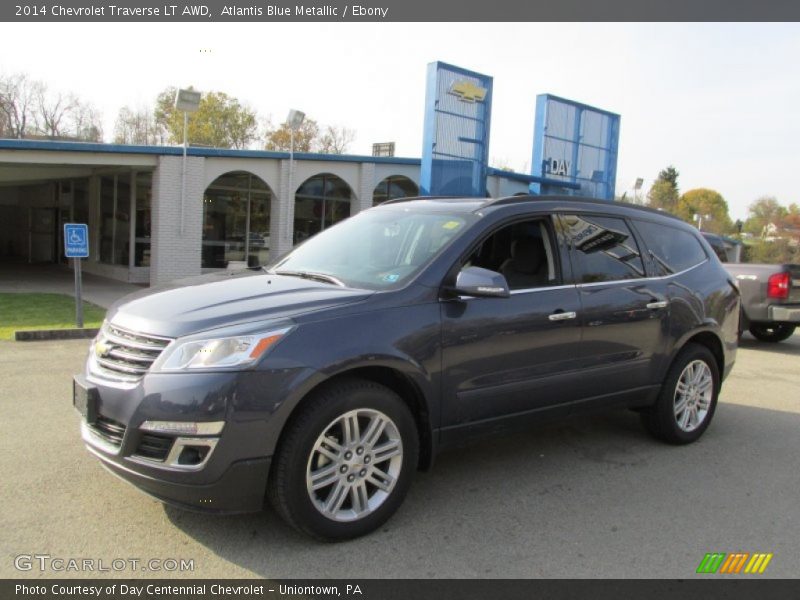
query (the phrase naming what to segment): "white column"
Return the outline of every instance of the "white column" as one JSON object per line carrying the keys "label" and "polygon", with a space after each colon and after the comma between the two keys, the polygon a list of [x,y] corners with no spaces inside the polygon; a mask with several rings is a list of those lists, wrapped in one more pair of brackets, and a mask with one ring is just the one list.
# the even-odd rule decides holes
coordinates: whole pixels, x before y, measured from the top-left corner
{"label": "white column", "polygon": [[201,271],[202,231],[205,158],[189,156],[186,162],[186,192],[184,208],[184,232],[181,236],[181,212],[182,156],[162,156],[153,175],[153,182],[151,215],[151,256],[150,279],[151,285],[165,283],[178,278],[199,275]]}
{"label": "white column", "polygon": [[[289,160],[280,160],[280,168],[279,183],[276,198],[272,201],[270,220],[270,261],[273,261],[287,253],[292,248],[293,244],[294,198],[289,189]],[[297,182],[292,182],[293,187],[297,186]]]}
{"label": "white column", "polygon": [[359,180],[359,187],[356,191],[358,198],[351,206],[351,215],[355,215],[362,210],[368,209],[372,207],[374,189],[378,182],[375,181],[375,163],[363,163],[360,165]]}

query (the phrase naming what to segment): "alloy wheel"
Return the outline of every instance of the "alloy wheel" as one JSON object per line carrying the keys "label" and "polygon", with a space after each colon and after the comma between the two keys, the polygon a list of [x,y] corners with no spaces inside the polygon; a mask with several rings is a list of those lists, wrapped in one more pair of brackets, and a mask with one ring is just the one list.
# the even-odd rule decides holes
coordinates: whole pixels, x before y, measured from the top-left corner
{"label": "alloy wheel", "polygon": [[702,360],[695,360],[686,365],[679,377],[674,396],[674,415],[679,428],[687,433],[696,430],[704,421],[707,417],[713,396],[713,391],[714,382],[711,370],[706,362]]}
{"label": "alloy wheel", "polygon": [[397,425],[384,413],[371,409],[356,409],[340,415],[326,427],[317,439],[310,454],[307,466],[306,483],[308,494],[315,508],[326,517],[339,523],[361,519],[377,510],[390,495],[399,477],[403,460],[402,440]]}

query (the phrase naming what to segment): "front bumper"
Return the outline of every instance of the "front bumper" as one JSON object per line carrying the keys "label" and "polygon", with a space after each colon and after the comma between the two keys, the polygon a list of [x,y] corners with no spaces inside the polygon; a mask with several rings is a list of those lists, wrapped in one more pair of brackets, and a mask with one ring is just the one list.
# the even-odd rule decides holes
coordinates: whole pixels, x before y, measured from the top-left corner
{"label": "front bumper", "polygon": [[270,459],[266,458],[239,461],[231,465],[219,480],[209,484],[194,484],[178,483],[145,475],[108,459],[104,454],[87,443],[87,449],[101,460],[101,464],[110,472],[150,496],[166,504],[187,510],[212,513],[229,514],[256,512],[262,510],[264,502],[266,475],[269,471]]}
{"label": "front bumper", "polygon": [[800,306],[791,306],[771,305],[768,310],[769,319],[771,322],[800,323]]}
{"label": "front bumper", "polygon": [[[281,415],[276,416],[288,394],[287,389],[303,369],[284,369],[279,370],[180,374],[149,373],[134,383],[108,381],[91,374],[76,376],[75,382],[91,389],[92,407],[88,412],[82,407],[81,435],[86,447],[109,471],[163,502],[187,509],[223,513],[255,512],[263,508],[270,463],[280,433]],[[147,430],[142,425],[146,422],[225,422],[220,433],[213,435],[172,434]],[[181,443],[210,449],[204,459],[193,465],[177,464],[175,450]]]}

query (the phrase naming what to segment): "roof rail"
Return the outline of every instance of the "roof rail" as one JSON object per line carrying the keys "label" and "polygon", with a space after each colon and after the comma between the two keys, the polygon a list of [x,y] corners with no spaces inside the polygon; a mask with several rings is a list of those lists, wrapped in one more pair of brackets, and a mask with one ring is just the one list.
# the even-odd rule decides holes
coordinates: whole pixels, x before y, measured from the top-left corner
{"label": "roof rail", "polygon": [[684,222],[679,217],[668,212],[640,205],[622,201],[612,201],[589,197],[562,195],[517,195],[493,199],[491,199],[481,207],[509,205],[518,202],[541,201],[566,201],[607,206],[611,205],[616,206],[622,206],[653,214],[669,217]]}
{"label": "roof rail", "polygon": [[412,201],[423,200],[436,200],[475,199],[482,199],[479,197],[457,196],[450,195],[448,196],[443,195],[439,196],[422,196],[404,197],[387,200],[379,204],[379,206],[390,204]]}

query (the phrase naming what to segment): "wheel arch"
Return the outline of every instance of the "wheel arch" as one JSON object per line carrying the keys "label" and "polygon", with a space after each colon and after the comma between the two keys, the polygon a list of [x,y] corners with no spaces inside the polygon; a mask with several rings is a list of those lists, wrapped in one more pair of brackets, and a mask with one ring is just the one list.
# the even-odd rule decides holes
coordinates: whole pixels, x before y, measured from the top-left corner
{"label": "wheel arch", "polygon": [[685,340],[678,346],[672,358],[671,365],[677,356],[687,345],[692,343],[704,346],[710,350],[716,361],[720,378],[724,377],[725,369],[725,355],[722,342],[719,336],[714,332],[710,330],[704,330],[689,334]]}
{"label": "wheel arch", "polygon": [[305,404],[317,391],[344,379],[355,378],[366,380],[382,385],[397,393],[412,413],[416,423],[419,437],[419,459],[417,469],[422,470],[429,470],[432,466],[435,453],[435,442],[430,408],[428,400],[421,388],[410,375],[399,369],[384,365],[371,365],[367,366],[355,366],[335,373],[318,382],[306,391],[300,399],[295,403],[283,424],[276,448],[280,446],[288,426]]}

